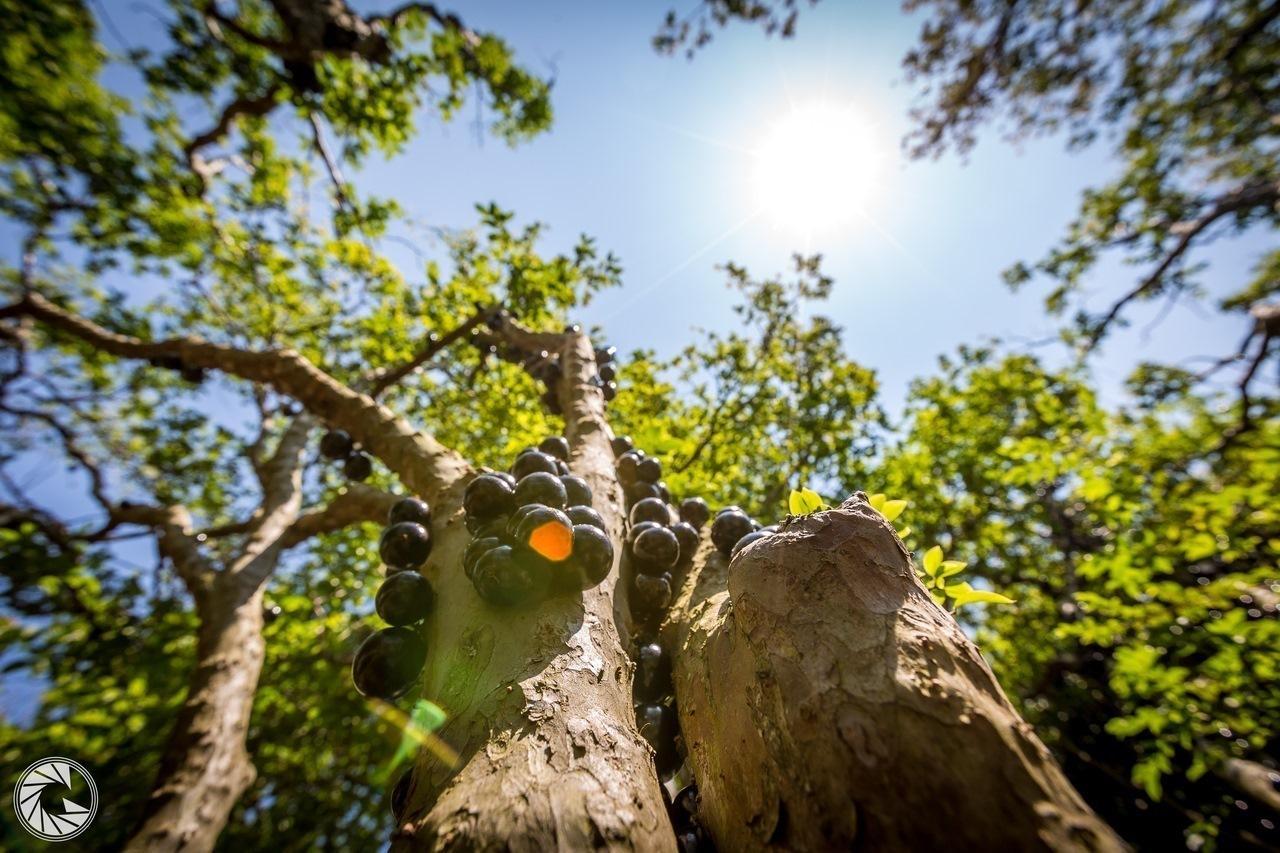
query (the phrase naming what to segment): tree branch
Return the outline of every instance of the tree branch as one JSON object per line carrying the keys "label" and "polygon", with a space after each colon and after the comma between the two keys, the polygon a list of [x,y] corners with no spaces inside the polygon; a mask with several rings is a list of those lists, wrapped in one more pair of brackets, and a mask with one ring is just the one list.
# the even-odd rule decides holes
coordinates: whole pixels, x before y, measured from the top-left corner
{"label": "tree branch", "polygon": [[369,374],[365,379],[369,383],[367,393],[374,398],[409,375],[449,346],[469,334],[492,313],[492,309],[478,309],[472,317],[442,337],[435,339],[428,338],[427,342],[417,353],[404,363],[393,368],[382,368]]}
{"label": "tree branch", "polygon": [[258,117],[266,115],[275,108],[281,84],[277,82],[271,85],[265,93],[255,96],[243,95],[238,97],[224,108],[217,123],[211,128],[191,139],[184,148],[184,153],[192,167],[203,177],[207,177],[208,167],[197,162],[199,150],[224,138],[238,119],[245,116]]}
{"label": "tree branch", "polygon": [[350,484],[325,506],[311,509],[299,515],[281,537],[282,547],[286,549],[299,545],[311,538],[338,530],[359,522],[385,522],[387,512],[399,497],[375,488],[361,484]]}
{"label": "tree branch", "polygon": [[299,402],[307,411],[331,426],[345,430],[400,477],[407,487],[436,504],[443,492],[455,487],[472,470],[460,455],[414,427],[393,412],[335,379],[294,350],[251,351],[188,337],[149,341],[115,333],[32,292],[19,302],[0,308],[0,319],[27,315],[58,331],[73,336],[103,352],[121,358],[144,359],[178,357],[187,365],[218,370],[248,381],[265,384]]}

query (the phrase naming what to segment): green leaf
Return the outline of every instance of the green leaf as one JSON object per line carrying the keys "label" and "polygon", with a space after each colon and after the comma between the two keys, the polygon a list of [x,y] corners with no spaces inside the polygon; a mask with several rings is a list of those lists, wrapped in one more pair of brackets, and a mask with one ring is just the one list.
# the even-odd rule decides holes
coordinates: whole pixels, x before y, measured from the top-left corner
{"label": "green leaf", "polygon": [[975,589],[969,583],[962,582],[947,587],[947,593],[954,601],[957,607],[963,606],[967,604],[982,603],[1013,604],[1014,600],[993,591]]}
{"label": "green leaf", "polygon": [[801,494],[807,508],[808,512],[815,512],[823,509],[826,505],[819,494],[806,487],[801,489]]}
{"label": "green leaf", "polygon": [[883,503],[879,511],[885,519],[891,522],[901,515],[909,503],[905,500],[890,500]]}
{"label": "green leaf", "polygon": [[951,560],[941,562],[940,572],[940,576],[945,577],[949,577],[957,574],[965,568],[967,564],[963,561]]}
{"label": "green leaf", "polygon": [[798,490],[792,490],[788,499],[789,512],[793,515],[807,515],[827,507],[820,495],[805,486]]}
{"label": "green leaf", "polygon": [[928,550],[925,554],[922,562],[925,572],[931,577],[935,577],[942,561],[943,553],[941,547],[936,545]]}
{"label": "green leaf", "polygon": [[792,515],[805,515],[805,503],[804,498],[801,492],[793,489],[790,493],[788,503],[789,513]]}
{"label": "green leaf", "polygon": [[897,531],[897,534],[901,540],[906,540],[910,534],[912,530],[911,526],[907,526]]}
{"label": "green leaf", "polygon": [[888,497],[883,493],[876,493],[868,497],[868,503],[879,512],[884,505]]}

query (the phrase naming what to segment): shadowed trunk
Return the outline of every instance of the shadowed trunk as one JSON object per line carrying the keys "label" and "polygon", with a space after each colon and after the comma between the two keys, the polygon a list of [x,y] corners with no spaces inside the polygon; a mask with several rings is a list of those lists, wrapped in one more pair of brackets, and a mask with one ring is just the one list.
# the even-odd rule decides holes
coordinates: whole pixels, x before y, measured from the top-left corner
{"label": "shadowed trunk", "polygon": [[706,543],[672,610],[663,634],[673,655],[680,724],[701,798],[700,818],[722,850],[797,849],[907,850],[916,849],[1120,850],[1124,843],[1083,803],[1043,745],[1009,703],[975,647],[918,582],[907,553],[890,526],[859,494],[836,509],[800,519],[744,551],[730,566]]}
{"label": "shadowed trunk", "polygon": [[[670,850],[675,847],[648,747],[636,730],[630,697],[632,668],[615,625],[612,599],[618,564],[600,585],[580,595],[559,596],[532,608],[499,609],[483,603],[459,566],[467,537],[460,508],[462,483],[437,510],[439,539],[427,568],[444,604],[426,626],[430,654],[423,695],[442,705],[449,717],[439,736],[458,755],[455,762],[440,750],[423,749],[416,767],[407,805],[394,838],[393,849],[542,851],[595,849]],[[622,532],[622,501],[603,415],[603,398],[587,381],[595,371],[590,342],[581,334],[570,336],[563,354],[565,381],[562,397],[573,472],[585,478],[594,492],[595,504],[618,543]]]}
{"label": "shadowed trunk", "polygon": [[237,801],[257,776],[245,745],[251,710],[264,659],[262,592],[260,587],[245,598],[236,594],[233,584],[218,584],[202,611],[197,644],[197,657],[188,692],[165,749],[157,778],[142,820],[125,849],[133,851],[211,850]]}

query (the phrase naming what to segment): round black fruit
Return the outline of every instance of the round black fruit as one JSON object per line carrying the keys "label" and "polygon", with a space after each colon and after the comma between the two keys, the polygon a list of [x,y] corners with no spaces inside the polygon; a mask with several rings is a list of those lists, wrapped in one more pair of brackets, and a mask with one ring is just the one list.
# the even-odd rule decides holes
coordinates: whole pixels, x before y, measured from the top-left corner
{"label": "round black fruit", "polygon": [[660,778],[668,776],[678,764],[679,757],[675,742],[677,731],[675,710],[661,703],[643,703],[636,706],[637,724],[640,733],[655,751],[655,761]]}
{"label": "round black fruit", "polygon": [[462,564],[464,572],[468,578],[472,577],[476,562],[486,553],[494,548],[504,544],[503,540],[496,536],[475,537],[469,544],[464,554]]}
{"label": "round black fruit", "polygon": [[661,480],[662,472],[661,462],[655,457],[650,456],[639,461],[637,467],[637,480],[655,484]]}
{"label": "round black fruit", "polygon": [[595,348],[594,353],[595,359],[597,363],[602,365],[611,363],[615,360],[617,349],[613,346]]}
{"label": "round black fruit", "polygon": [[515,486],[518,482],[516,477],[512,474],[504,471],[498,472],[490,472],[505,482],[514,490]]}
{"label": "round black fruit", "polygon": [[354,450],[354,443],[350,435],[346,431],[334,429],[327,432],[322,436],[319,445],[320,453],[325,457],[332,460],[343,460]]}
{"label": "round black fruit", "polygon": [[372,472],[372,459],[362,452],[353,452],[344,462],[343,470],[346,477],[351,480],[359,482],[368,478]]}
{"label": "round black fruit", "polygon": [[568,559],[572,553],[572,545],[573,541],[572,524],[564,513],[558,509],[542,505],[535,505],[529,513],[523,515],[515,531],[516,542],[532,556],[550,563],[560,563]]}
{"label": "round black fruit", "polygon": [[602,384],[602,389],[604,400],[607,402],[611,401],[616,398],[617,390],[617,382],[609,381]]}
{"label": "round black fruit", "polygon": [[632,555],[639,569],[644,573],[658,575],[668,571],[676,564],[679,557],[679,543],[674,533],[665,527],[657,526],[643,531],[633,538],[631,545]]}
{"label": "round black fruit", "polygon": [[654,528],[659,528],[664,526],[654,521],[643,521],[629,527],[627,541],[628,547],[643,531]]}
{"label": "round black fruit", "polygon": [[390,576],[380,585],[375,598],[375,605],[378,615],[391,626],[406,626],[424,619],[434,610],[436,597],[429,581],[420,574],[410,571],[405,571]]}
{"label": "round black fruit", "polygon": [[562,461],[567,462],[569,458],[570,449],[567,440],[562,436],[552,436],[543,440],[538,446],[538,450]]}
{"label": "round black fruit", "polygon": [[558,460],[556,461],[557,469],[557,474],[561,476],[569,476],[571,472],[568,465],[564,461]]}
{"label": "round black fruit", "polygon": [[514,492],[515,505],[526,506],[532,504],[541,504],[561,509],[568,505],[568,497],[566,487],[559,476],[544,472],[533,472],[520,479]]}
{"label": "round black fruit", "polygon": [[569,507],[566,513],[571,522],[575,525],[584,524],[595,526],[607,534],[607,526],[600,513],[590,506],[580,505],[574,505]]}
{"label": "round black fruit", "polygon": [[642,481],[638,481],[631,484],[624,489],[629,503],[635,503],[649,498],[661,500],[661,492],[655,484]]}
{"label": "round black fruit", "polygon": [[590,487],[584,479],[575,475],[562,475],[560,479],[566,490],[568,505],[572,506],[578,505],[591,507],[593,501],[593,496]]}
{"label": "round black fruit", "polygon": [[616,369],[614,365],[610,364],[605,364],[600,366],[598,373],[600,379],[606,382],[613,381],[616,379]]}
{"label": "round black fruit", "polygon": [[636,698],[647,700],[659,700],[672,693],[671,672],[671,662],[661,645],[655,642],[650,642],[641,645],[636,654],[636,670],[634,684],[634,694]]}
{"label": "round black fruit", "polygon": [[432,551],[432,539],[429,529],[419,524],[411,522],[401,522],[384,529],[379,546],[379,554],[383,562],[389,567],[401,570],[416,569],[425,563]]}
{"label": "round black fruit", "polygon": [[511,471],[518,481],[533,473],[542,472],[558,476],[558,467],[555,458],[540,451],[525,452],[518,457],[512,466]]}
{"label": "round black fruit", "polygon": [[670,603],[672,592],[670,575],[657,576],[644,574],[635,574],[633,581],[633,593],[632,606],[633,614],[641,618],[653,617],[662,613]]}
{"label": "round black fruit", "polygon": [[615,436],[611,441],[611,447],[615,456],[618,457],[634,448],[633,440],[627,435]]}
{"label": "round black fruit", "polygon": [[465,489],[463,502],[468,518],[489,519],[512,511],[514,505],[514,490],[505,480],[494,474],[481,474],[472,480]]}
{"label": "round black fruit", "polygon": [[719,514],[712,523],[711,536],[714,545],[721,554],[729,556],[738,540],[755,530],[755,526],[751,519],[738,510]]}
{"label": "round black fruit", "polygon": [[747,534],[739,539],[732,548],[730,554],[730,559],[734,558],[747,547],[755,542],[768,537],[770,533],[763,530],[758,530]]}
{"label": "round black fruit", "polygon": [[726,513],[735,512],[746,514],[742,508],[736,505],[731,505],[722,508],[715,513],[717,517]]}
{"label": "round black fruit", "polygon": [[655,486],[658,493],[657,495],[664,503],[671,504],[671,493],[667,484],[663,481],[659,481]]}
{"label": "round black fruit", "polygon": [[365,640],[356,653],[352,666],[352,679],[357,690],[362,696],[392,699],[406,692],[413,685],[425,662],[427,650],[425,643],[417,632],[403,627],[390,627],[378,631]]}
{"label": "round black fruit", "polygon": [[653,497],[637,501],[632,508],[629,516],[631,523],[635,525],[643,521],[653,521],[662,525],[669,524],[671,520],[668,506],[657,498]]}
{"label": "round black fruit", "polygon": [[521,559],[517,551],[510,546],[502,545],[488,551],[477,560],[472,573],[472,582],[481,598],[490,603],[500,606],[514,606],[534,600],[546,590],[549,579],[544,567],[528,559]]}
{"label": "round black fruit", "polygon": [[680,521],[670,526],[670,530],[676,538],[679,544],[679,564],[685,564],[692,559],[700,543],[700,535],[693,525],[685,521]]}
{"label": "round black fruit", "polygon": [[611,541],[606,533],[599,528],[589,524],[575,524],[573,528],[573,554],[567,565],[572,586],[580,590],[586,590],[599,584],[608,575],[613,563],[614,549]]}
{"label": "round black fruit", "polygon": [[699,497],[690,497],[682,501],[680,505],[680,515],[682,520],[690,524],[696,529],[700,529],[710,517],[710,510],[705,500]]}
{"label": "round black fruit", "polygon": [[473,538],[500,537],[505,536],[510,517],[506,515],[500,515],[493,518],[480,521],[473,526],[471,516],[466,516],[467,529],[472,533]]}
{"label": "round black fruit", "polygon": [[408,497],[400,500],[393,504],[388,513],[388,524],[394,524],[400,522],[414,522],[429,528],[431,520],[431,514],[429,506],[426,502],[416,498]]}
{"label": "round black fruit", "polygon": [[616,472],[620,482],[625,486],[636,483],[638,464],[642,458],[636,450],[632,449],[625,452],[618,457],[616,465]]}

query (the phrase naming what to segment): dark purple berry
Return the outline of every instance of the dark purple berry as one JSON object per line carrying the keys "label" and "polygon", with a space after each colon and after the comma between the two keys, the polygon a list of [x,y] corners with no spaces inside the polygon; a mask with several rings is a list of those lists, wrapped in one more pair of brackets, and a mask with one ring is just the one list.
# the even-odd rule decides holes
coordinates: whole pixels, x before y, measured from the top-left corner
{"label": "dark purple berry", "polygon": [[431,520],[431,514],[429,506],[426,502],[417,498],[408,497],[399,500],[393,504],[388,513],[388,524],[394,524],[400,522],[414,522],[429,528]]}
{"label": "dark purple berry", "polygon": [[608,528],[600,513],[590,506],[575,505],[569,507],[566,513],[572,523],[576,525],[583,524],[595,526],[607,534]]}
{"label": "dark purple berry", "polygon": [[343,469],[345,476],[352,481],[360,482],[368,478],[372,472],[372,459],[362,452],[357,451],[348,456],[344,462]]}
{"label": "dark purple berry", "polygon": [[731,559],[736,557],[740,552],[753,543],[769,536],[769,532],[758,530],[747,534],[738,540],[733,547],[729,555]]}
{"label": "dark purple berry", "polygon": [[516,477],[511,473],[504,471],[497,472],[485,472],[490,473],[508,483],[513,491],[518,481]]}
{"label": "dark purple berry", "polygon": [[581,590],[585,590],[595,586],[607,577],[613,565],[614,555],[613,545],[607,534],[595,526],[587,524],[575,524],[573,528],[573,553],[567,565],[572,587]]}
{"label": "dark purple berry", "polygon": [[663,525],[654,521],[643,521],[633,525],[629,529],[627,539],[628,546],[644,531],[649,529],[662,527]]}
{"label": "dark purple berry", "polygon": [[350,435],[346,431],[334,429],[325,433],[320,440],[319,449],[322,456],[332,460],[343,460],[354,450],[354,443]]}
{"label": "dark purple berry", "polygon": [[464,493],[463,505],[468,517],[483,520],[490,519],[511,512],[515,505],[513,488],[503,479],[493,474],[480,474],[468,484]]}
{"label": "dark purple berry", "polygon": [[501,545],[488,551],[476,561],[471,578],[479,596],[487,602],[500,606],[513,606],[533,601],[546,590],[549,580],[545,567],[528,559],[522,559],[512,546]]}
{"label": "dark purple berry", "polygon": [[416,569],[425,563],[431,552],[433,544],[429,528],[412,522],[401,522],[384,529],[379,546],[379,554],[382,560],[388,567],[401,570]]}
{"label": "dark purple berry", "polygon": [[605,402],[611,401],[616,398],[617,390],[618,390],[616,382],[610,381],[603,383],[601,388]]}
{"label": "dark purple berry", "polygon": [[615,436],[611,441],[611,446],[615,457],[619,457],[634,448],[634,444],[630,436],[624,435],[622,436]]}
{"label": "dark purple berry", "polygon": [[545,439],[538,445],[538,450],[566,463],[569,459],[570,449],[567,440],[561,436],[553,436]]}
{"label": "dark purple berry", "polygon": [[417,572],[405,571],[389,576],[380,586],[375,597],[375,607],[379,616],[391,626],[405,626],[425,619],[434,609],[436,598],[434,591],[429,581]]}
{"label": "dark purple berry", "polygon": [[743,537],[755,530],[755,526],[751,519],[738,510],[719,514],[713,522],[711,529],[711,535],[713,543],[719,552],[726,556],[730,555],[734,546]]}
{"label": "dark purple berry", "polygon": [[565,485],[559,476],[544,472],[533,472],[520,479],[514,492],[514,498],[516,506],[527,506],[533,504],[541,504],[561,509],[568,505],[568,497]]}
{"label": "dark purple berry", "polygon": [[660,481],[655,485],[658,493],[657,495],[664,503],[671,504],[671,494],[667,485],[664,481]]}
{"label": "dark purple berry", "polygon": [[425,642],[417,632],[403,627],[389,627],[372,634],[357,650],[352,666],[352,679],[357,690],[362,696],[392,699],[405,693],[417,678],[425,662],[427,650]]}
{"label": "dark purple berry", "polygon": [[679,564],[686,564],[692,559],[700,544],[700,535],[692,524],[682,521],[671,525],[669,529],[675,536],[679,544]]}
{"label": "dark purple berry", "polygon": [[722,508],[716,512],[716,516],[717,516],[731,512],[736,512],[746,514],[742,508],[736,505],[731,505]]}
{"label": "dark purple berry", "polygon": [[633,587],[632,608],[634,615],[643,618],[656,616],[664,612],[670,603],[672,592],[670,575],[657,576],[644,574],[636,574],[633,579]]}
{"label": "dark purple berry", "polygon": [[706,501],[699,497],[691,497],[682,501],[680,505],[680,516],[682,520],[690,524],[696,529],[700,530],[710,517],[710,511]]}
{"label": "dark purple berry", "polygon": [[564,461],[558,460],[556,462],[557,470],[557,474],[561,476],[567,476],[571,474],[569,467]]}
{"label": "dark purple berry", "polygon": [[662,474],[662,469],[661,462],[655,457],[650,456],[640,460],[637,466],[637,479],[644,482],[655,484],[660,481]]}
{"label": "dark purple berry", "polygon": [[629,503],[633,504],[640,501],[651,498],[661,500],[661,494],[657,486],[654,484],[642,481],[637,481],[625,487],[625,493]]}
{"label": "dark purple berry", "polygon": [[518,481],[533,473],[541,472],[558,476],[557,460],[553,457],[539,451],[531,451],[523,454],[518,457],[512,466],[511,471]]}
{"label": "dark purple berry", "polygon": [[565,488],[569,505],[591,506],[593,502],[593,496],[590,487],[583,478],[573,475],[562,475],[560,479]]}
{"label": "dark purple berry", "polygon": [[663,525],[669,524],[671,520],[668,506],[656,497],[639,500],[631,509],[629,517],[631,524],[635,525],[643,521],[653,521]]}
{"label": "dark purple berry", "polygon": [[595,360],[598,364],[603,365],[612,363],[615,359],[617,350],[614,346],[602,347],[595,348],[594,353]]}
{"label": "dark purple berry", "polygon": [[616,465],[616,473],[621,484],[625,487],[637,482],[637,470],[641,457],[636,450],[631,449],[619,456]]}
{"label": "dark purple berry", "polygon": [[647,574],[659,575],[670,570],[677,562],[679,555],[679,543],[674,533],[665,527],[658,526],[643,531],[633,538],[631,544],[631,552],[638,569]]}
{"label": "dark purple berry", "polygon": [[477,561],[490,550],[504,544],[503,540],[497,536],[486,536],[472,539],[464,553],[462,562],[463,570],[467,577],[471,578]]}
{"label": "dark purple berry", "polygon": [[671,662],[661,645],[655,642],[641,644],[636,656],[636,670],[634,684],[634,694],[637,698],[647,700],[660,700],[672,692],[671,671]]}
{"label": "dark purple berry", "polygon": [[598,376],[605,382],[610,382],[616,379],[617,372],[615,366],[611,364],[605,364],[599,367]]}

